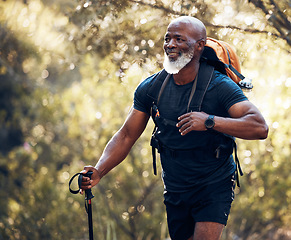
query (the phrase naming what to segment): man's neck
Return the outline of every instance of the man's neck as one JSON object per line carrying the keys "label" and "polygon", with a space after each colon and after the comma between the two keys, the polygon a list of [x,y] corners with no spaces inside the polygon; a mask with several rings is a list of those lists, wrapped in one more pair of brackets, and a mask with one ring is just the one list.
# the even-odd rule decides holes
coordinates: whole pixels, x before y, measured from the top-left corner
{"label": "man's neck", "polygon": [[173,75],[175,83],[179,85],[184,85],[188,83],[193,81],[198,73],[199,68],[200,64],[199,61],[195,61],[193,60],[190,62],[182,69],[176,74]]}

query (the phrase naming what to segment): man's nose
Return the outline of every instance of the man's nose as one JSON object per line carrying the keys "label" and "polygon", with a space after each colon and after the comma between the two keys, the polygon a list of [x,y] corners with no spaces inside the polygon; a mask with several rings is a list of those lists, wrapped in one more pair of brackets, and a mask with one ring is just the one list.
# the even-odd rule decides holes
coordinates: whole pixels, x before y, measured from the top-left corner
{"label": "man's nose", "polygon": [[169,42],[167,44],[168,49],[169,48],[173,48],[176,47],[176,43],[175,39],[173,39],[169,40]]}

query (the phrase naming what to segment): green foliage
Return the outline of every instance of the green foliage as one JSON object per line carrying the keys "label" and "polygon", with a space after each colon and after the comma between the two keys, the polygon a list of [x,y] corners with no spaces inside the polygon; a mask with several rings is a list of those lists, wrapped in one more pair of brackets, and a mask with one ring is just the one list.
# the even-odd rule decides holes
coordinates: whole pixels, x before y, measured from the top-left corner
{"label": "green foliage", "polygon": [[[209,36],[225,40],[235,46],[241,61],[244,75],[253,78],[254,90],[246,95],[256,104],[268,121],[270,132],[268,139],[263,141],[238,141],[240,159],[245,174],[241,179],[242,188],[238,190],[228,225],[224,233],[224,239],[286,239],[290,230],[291,183],[289,162],[291,145],[290,139],[291,79],[290,39],[287,30],[290,23],[287,17],[290,12],[287,1],[224,1],[136,1],[132,0],[120,1],[73,1],[8,0],[0,2],[0,183],[0,239],[88,239],[87,221],[83,196],[69,194],[68,179],[86,165],[95,165],[107,142],[123,123],[132,104],[134,90],[141,80],[161,68],[163,55],[162,45],[166,27],[172,18],[179,15],[188,14],[198,17],[206,24]],[[154,177],[152,173],[149,137],[153,126],[151,122],[123,163],[110,172],[93,191],[93,218],[95,239],[146,239],[164,239],[168,236],[164,206],[162,202],[163,185],[159,177]]]}

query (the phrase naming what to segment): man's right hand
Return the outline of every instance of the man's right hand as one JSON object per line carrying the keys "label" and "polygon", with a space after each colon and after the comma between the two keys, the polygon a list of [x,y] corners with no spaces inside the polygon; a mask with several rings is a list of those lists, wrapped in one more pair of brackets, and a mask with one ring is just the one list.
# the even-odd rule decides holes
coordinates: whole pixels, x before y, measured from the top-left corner
{"label": "man's right hand", "polygon": [[95,167],[91,166],[85,166],[83,170],[82,169],[81,173],[84,174],[90,171],[94,172],[93,173],[91,176],[91,180],[89,177],[84,176],[82,179],[81,188],[80,193],[83,194],[84,190],[90,189],[99,183],[100,179],[100,175],[98,171]]}

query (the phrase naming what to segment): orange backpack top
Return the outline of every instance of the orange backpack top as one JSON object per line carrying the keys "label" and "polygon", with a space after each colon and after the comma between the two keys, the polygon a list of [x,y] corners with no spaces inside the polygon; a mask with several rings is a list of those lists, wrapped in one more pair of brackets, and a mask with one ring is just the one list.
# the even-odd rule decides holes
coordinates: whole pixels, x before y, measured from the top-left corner
{"label": "orange backpack top", "polygon": [[244,77],[241,73],[241,69],[239,60],[237,55],[234,50],[228,43],[208,37],[204,52],[203,56],[207,58],[208,62],[213,65],[221,72],[228,75],[228,76],[242,88],[247,89],[253,89],[252,80]]}

